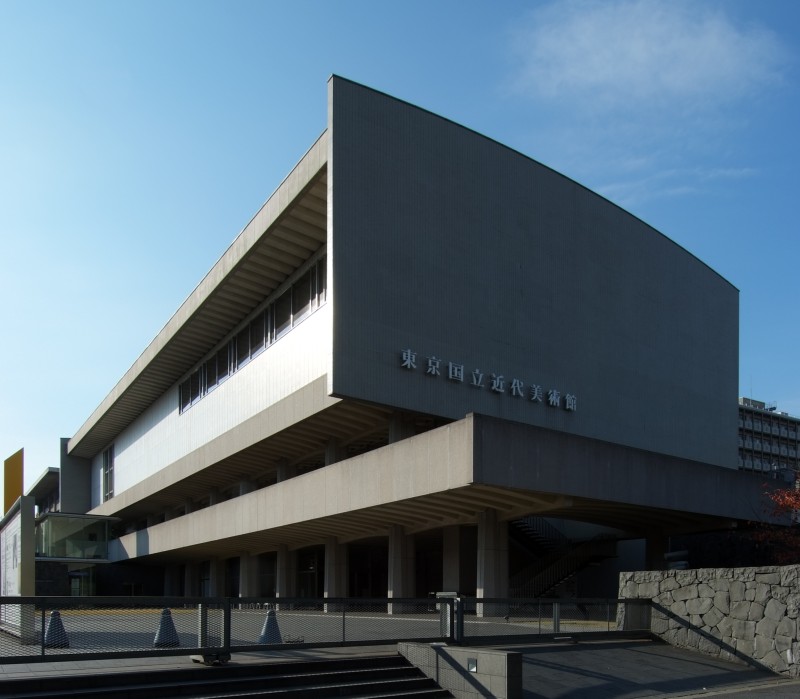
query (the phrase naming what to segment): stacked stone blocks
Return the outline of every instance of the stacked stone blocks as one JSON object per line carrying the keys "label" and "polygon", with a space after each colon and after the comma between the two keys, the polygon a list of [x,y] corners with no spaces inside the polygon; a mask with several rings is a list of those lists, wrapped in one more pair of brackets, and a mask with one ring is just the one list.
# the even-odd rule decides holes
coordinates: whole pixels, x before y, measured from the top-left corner
{"label": "stacked stone blocks", "polygon": [[724,659],[763,666],[780,674],[796,678],[800,676],[800,639],[798,635],[798,618],[800,614],[800,565],[777,567],[624,572],[620,574],[619,599],[648,599],[652,601],[651,631],[672,645],[692,649]]}

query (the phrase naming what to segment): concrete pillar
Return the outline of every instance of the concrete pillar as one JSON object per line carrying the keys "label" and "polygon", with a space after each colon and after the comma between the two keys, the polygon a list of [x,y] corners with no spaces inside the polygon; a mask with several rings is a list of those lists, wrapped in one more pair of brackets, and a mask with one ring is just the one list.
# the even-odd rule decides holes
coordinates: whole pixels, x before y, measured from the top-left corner
{"label": "concrete pillar", "polygon": [[221,494],[219,490],[215,488],[209,492],[209,505],[212,506],[218,504],[222,501]]}
{"label": "concrete pillar", "polygon": [[[509,593],[508,584],[508,534],[506,522],[497,522],[497,511],[493,509],[488,509],[478,515],[477,587],[477,598],[507,598]],[[477,604],[477,612],[479,616],[488,615],[496,615],[502,610],[496,605],[487,605]]]}
{"label": "concrete pillar", "polygon": [[278,546],[277,550],[276,565],[276,585],[275,596],[279,598],[282,597],[292,597],[296,596],[296,573],[297,567],[296,552],[290,551],[286,545],[284,544]]}
{"label": "concrete pillar", "polygon": [[194,511],[195,507],[195,505],[194,501],[190,499],[186,499],[184,505],[185,510],[185,514],[189,514]]}
{"label": "concrete pillar", "polygon": [[243,554],[240,558],[240,586],[239,597],[257,597],[259,594],[258,585],[259,577],[259,560],[258,556]]}
{"label": "concrete pillar", "polygon": [[443,527],[442,534],[442,591],[450,591],[461,592],[461,554],[460,550],[461,542],[461,530],[459,525]]}
{"label": "concrete pillar", "polygon": [[[407,535],[403,526],[399,525],[391,525],[389,533],[388,562],[388,582],[387,597],[391,598],[414,597],[415,570],[415,549],[413,536]],[[403,612],[402,606],[389,604],[389,613]]]}
{"label": "concrete pillar", "polygon": [[[339,543],[337,537],[329,537],[325,543],[324,597],[329,598],[347,597],[348,592],[347,588],[348,570],[348,550],[346,545]],[[325,604],[325,611],[341,611],[341,605],[329,605]]]}
{"label": "concrete pillar", "polygon": [[239,484],[239,496],[245,495],[252,492],[256,489],[255,485],[252,481],[248,480],[242,480]]}
{"label": "concrete pillar", "polygon": [[210,562],[210,596],[215,597],[220,597],[225,596],[225,561],[220,559],[212,559]]}

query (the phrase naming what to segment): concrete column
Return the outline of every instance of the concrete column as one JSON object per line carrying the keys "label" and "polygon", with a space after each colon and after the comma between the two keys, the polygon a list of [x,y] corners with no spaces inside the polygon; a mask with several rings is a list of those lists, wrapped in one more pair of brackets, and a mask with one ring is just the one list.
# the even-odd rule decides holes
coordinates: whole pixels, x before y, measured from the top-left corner
{"label": "concrete column", "polygon": [[[400,525],[391,525],[389,533],[388,562],[388,582],[387,597],[391,598],[414,597],[415,568],[415,550],[413,537],[406,534],[404,527]],[[389,613],[398,613],[403,611],[402,606],[389,604]]]}
{"label": "concrete column", "polygon": [[245,495],[252,492],[256,489],[255,485],[252,481],[246,480],[242,480],[239,484],[239,496]]}
{"label": "concrete column", "polygon": [[258,588],[259,560],[258,556],[243,554],[240,558],[240,597],[255,597],[259,595]]}
{"label": "concrete column", "polygon": [[[339,543],[337,537],[329,537],[325,543],[324,597],[346,597],[348,592],[347,587],[348,559],[348,550],[346,545]],[[325,611],[341,611],[341,605],[329,605],[325,604]]]}
{"label": "concrete column", "polygon": [[294,597],[296,594],[296,571],[297,567],[296,552],[288,550],[287,545],[283,544],[278,546],[277,550],[276,569],[276,597]]}
{"label": "concrete column", "polygon": [[194,501],[190,499],[186,499],[184,504],[185,510],[185,514],[189,514],[194,511],[195,507],[195,505]]}
{"label": "concrete column", "polygon": [[[509,593],[508,586],[508,534],[506,522],[497,522],[497,511],[493,509],[488,509],[479,514],[478,521],[477,582],[477,598],[507,598]],[[487,605],[477,604],[477,612],[479,616],[488,615],[497,615],[501,610],[495,605]]]}
{"label": "concrete column", "polygon": [[461,577],[460,573],[461,561],[461,555],[460,551],[461,541],[461,530],[459,525],[443,527],[442,534],[442,549],[443,553],[442,568],[442,591],[452,591],[461,592]]}
{"label": "concrete column", "polygon": [[212,506],[218,504],[222,501],[220,491],[216,488],[209,491],[209,505]]}
{"label": "concrete column", "polygon": [[210,596],[215,597],[220,597],[225,596],[225,561],[220,559],[212,559],[210,562]]}

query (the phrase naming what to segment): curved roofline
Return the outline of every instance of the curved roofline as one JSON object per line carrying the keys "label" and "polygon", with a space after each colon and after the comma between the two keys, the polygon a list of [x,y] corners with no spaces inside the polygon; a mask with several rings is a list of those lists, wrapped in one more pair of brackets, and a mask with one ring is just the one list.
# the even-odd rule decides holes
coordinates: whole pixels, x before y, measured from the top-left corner
{"label": "curved roofline", "polygon": [[337,74],[331,74],[329,82],[335,79],[347,82],[423,112],[475,135],[506,150],[516,154],[548,170],[554,174],[580,187],[589,193],[603,200],[639,222],[685,252],[712,272],[722,280],[738,292],[740,289],[707,263],[682,245],[644,220],[598,192],[526,154],[478,131],[446,117],[402,99]]}

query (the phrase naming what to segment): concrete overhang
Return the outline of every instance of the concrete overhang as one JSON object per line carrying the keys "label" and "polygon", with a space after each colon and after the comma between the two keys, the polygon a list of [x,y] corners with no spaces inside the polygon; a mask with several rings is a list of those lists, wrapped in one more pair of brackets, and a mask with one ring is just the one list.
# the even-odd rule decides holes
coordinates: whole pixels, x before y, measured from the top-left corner
{"label": "concrete overhang", "polygon": [[117,435],[172,386],[186,375],[212,349],[285,283],[288,277],[327,243],[327,134],[326,130],[237,237],[232,244],[69,442],[68,453],[73,456],[91,458],[109,445]]}
{"label": "concrete overhang", "polygon": [[494,508],[502,521],[533,514],[590,522],[620,529],[634,537],[656,533],[673,534],[724,529],[763,518],[760,481],[745,473],[497,419],[472,414],[456,422],[120,538],[112,558],[212,558],[274,550],[282,544],[294,548],[321,543],[334,536],[343,542],[385,535],[391,525],[403,525],[410,534],[450,525],[475,523],[480,512]]}
{"label": "concrete overhang", "polygon": [[37,480],[28,490],[26,494],[33,497],[37,500],[40,500],[59,490],[60,478],[60,469],[54,467],[50,467],[43,472]]}

